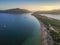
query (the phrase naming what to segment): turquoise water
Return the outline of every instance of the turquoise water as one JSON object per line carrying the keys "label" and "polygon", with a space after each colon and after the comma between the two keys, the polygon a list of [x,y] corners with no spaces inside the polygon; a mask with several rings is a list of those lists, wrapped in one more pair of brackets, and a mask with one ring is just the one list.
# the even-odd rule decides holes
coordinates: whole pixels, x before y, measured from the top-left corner
{"label": "turquoise water", "polygon": [[40,24],[38,20],[33,16],[32,17],[29,13],[27,14],[8,14],[0,13],[0,45],[41,45],[41,35]]}

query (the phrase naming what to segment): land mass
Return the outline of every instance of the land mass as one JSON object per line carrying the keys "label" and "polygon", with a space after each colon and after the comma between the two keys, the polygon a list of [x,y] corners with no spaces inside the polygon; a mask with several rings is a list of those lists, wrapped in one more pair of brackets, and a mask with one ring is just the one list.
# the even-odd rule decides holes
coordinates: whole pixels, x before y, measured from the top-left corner
{"label": "land mass", "polygon": [[60,14],[60,9],[56,9],[56,10],[44,11],[36,11],[35,14]]}
{"label": "land mass", "polygon": [[15,14],[20,14],[32,12],[30,11],[25,9],[15,8],[14,9],[10,9],[4,10],[0,10],[0,13],[4,13]]}
{"label": "land mass", "polygon": [[[43,22],[43,23],[47,29],[48,33],[49,32],[53,39],[54,43],[54,45],[60,45],[60,20],[58,20],[44,16],[41,16],[40,13],[33,13],[32,15],[36,17],[39,21]],[[56,12],[56,14],[57,14],[57,13]]]}

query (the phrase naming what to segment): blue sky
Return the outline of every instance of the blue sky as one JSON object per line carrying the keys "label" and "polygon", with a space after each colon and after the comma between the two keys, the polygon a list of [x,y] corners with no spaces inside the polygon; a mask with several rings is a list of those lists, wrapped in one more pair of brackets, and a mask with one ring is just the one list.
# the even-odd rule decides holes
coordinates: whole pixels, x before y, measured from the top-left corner
{"label": "blue sky", "polygon": [[[35,10],[39,7],[40,8],[41,6],[41,8],[44,7],[46,8],[51,7],[51,9],[55,7],[55,8],[60,8],[59,6],[60,4],[60,0],[0,0],[0,10],[8,9],[13,8],[23,8],[33,10]],[[39,9],[37,9],[39,10],[41,9]],[[59,7],[57,7],[57,6],[58,6]],[[43,9],[44,9],[45,8],[43,8]]]}

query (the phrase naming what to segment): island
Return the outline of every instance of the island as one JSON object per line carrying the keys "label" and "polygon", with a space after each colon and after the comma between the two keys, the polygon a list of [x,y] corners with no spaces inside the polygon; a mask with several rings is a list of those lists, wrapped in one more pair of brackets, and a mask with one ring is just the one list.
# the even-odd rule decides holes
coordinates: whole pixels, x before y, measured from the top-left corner
{"label": "island", "polygon": [[31,11],[25,9],[15,8],[14,9],[10,9],[4,10],[0,10],[0,13],[4,13],[15,14],[21,14],[26,13],[30,13]]}

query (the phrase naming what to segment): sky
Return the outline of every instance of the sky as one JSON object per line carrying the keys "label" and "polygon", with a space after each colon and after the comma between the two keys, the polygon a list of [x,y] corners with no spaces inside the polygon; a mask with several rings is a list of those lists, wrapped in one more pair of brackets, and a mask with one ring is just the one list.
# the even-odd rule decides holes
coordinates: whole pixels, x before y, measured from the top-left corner
{"label": "sky", "polygon": [[34,10],[32,11],[36,10],[36,11],[40,10],[44,11],[49,10],[60,9],[60,0],[0,0],[0,10],[4,10],[14,8],[19,8],[23,9]]}

